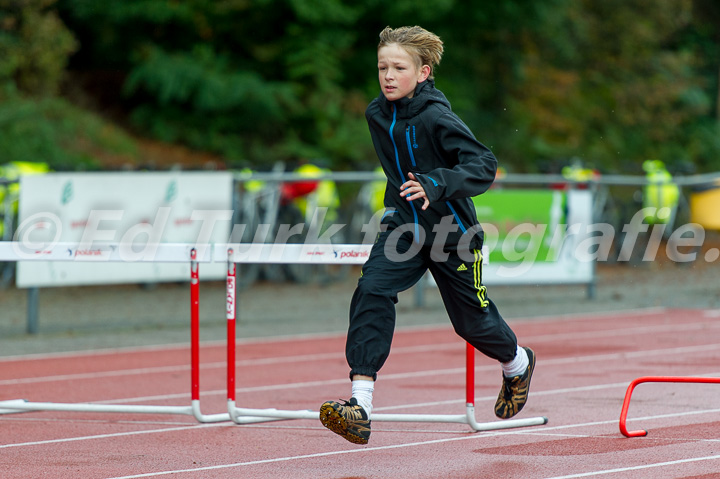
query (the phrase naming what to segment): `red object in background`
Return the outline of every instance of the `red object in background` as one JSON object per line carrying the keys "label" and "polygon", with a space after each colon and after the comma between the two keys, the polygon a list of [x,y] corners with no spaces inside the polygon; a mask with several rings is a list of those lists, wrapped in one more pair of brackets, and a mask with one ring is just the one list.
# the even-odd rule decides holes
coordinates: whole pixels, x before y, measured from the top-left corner
{"label": "red object in background", "polygon": [[283,183],[280,188],[281,192],[281,198],[284,202],[288,202],[300,197],[308,195],[317,189],[319,181],[300,181],[296,182]]}

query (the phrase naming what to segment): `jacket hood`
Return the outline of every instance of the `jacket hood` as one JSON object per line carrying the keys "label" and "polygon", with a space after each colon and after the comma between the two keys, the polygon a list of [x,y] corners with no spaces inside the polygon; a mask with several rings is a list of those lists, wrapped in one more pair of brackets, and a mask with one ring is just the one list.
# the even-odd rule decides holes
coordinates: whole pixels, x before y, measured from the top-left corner
{"label": "jacket hood", "polygon": [[377,99],[382,112],[386,115],[392,116],[392,106],[394,105],[397,109],[397,118],[409,118],[414,116],[432,103],[437,103],[441,104],[451,110],[450,103],[442,92],[435,88],[434,80],[429,80],[419,83],[416,87],[415,92],[412,98],[402,98],[393,102],[387,100],[382,91]]}

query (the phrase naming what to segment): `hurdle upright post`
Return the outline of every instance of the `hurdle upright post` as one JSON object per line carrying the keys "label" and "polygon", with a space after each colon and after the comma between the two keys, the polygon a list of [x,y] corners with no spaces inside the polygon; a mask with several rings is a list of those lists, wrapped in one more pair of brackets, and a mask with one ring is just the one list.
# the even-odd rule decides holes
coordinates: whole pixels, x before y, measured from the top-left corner
{"label": "hurdle upright post", "polygon": [[467,342],[466,345],[466,402],[468,406],[474,406],[475,398],[475,348]]}
{"label": "hurdle upright post", "polygon": [[236,344],[237,284],[236,280],[237,270],[235,261],[233,248],[227,248],[226,297],[226,311],[227,327],[226,331],[227,363],[226,367],[227,381],[227,406],[228,412],[226,416],[237,424],[247,424],[280,420],[280,418],[270,417],[246,417],[240,414],[236,404]]}
{"label": "hurdle upright post", "polygon": [[230,416],[226,413],[220,413],[207,415],[202,413],[200,407],[200,366],[199,361],[200,353],[199,342],[200,344],[199,321],[199,267],[197,257],[197,250],[194,246],[190,251],[190,270],[191,274],[190,285],[191,333],[191,408],[193,416],[200,422],[204,423],[215,422],[230,421]]}
{"label": "hurdle upright post", "polygon": [[200,399],[199,394],[199,340],[197,340],[199,335],[199,275],[197,259],[197,250],[192,248],[190,254],[190,268],[191,272],[190,289],[191,330],[191,400],[195,401]]}
{"label": "hurdle upright post", "polygon": [[226,296],[227,342],[227,397],[228,403],[235,403],[235,375],[236,337],[236,265],[233,259],[233,249],[229,248],[227,252],[228,256],[227,267]]}

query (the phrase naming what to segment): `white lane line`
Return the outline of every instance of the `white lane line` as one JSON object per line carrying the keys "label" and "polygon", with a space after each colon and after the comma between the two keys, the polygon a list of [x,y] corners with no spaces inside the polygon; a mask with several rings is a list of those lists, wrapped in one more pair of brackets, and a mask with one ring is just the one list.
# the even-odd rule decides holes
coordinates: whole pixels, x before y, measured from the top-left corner
{"label": "white lane line", "polygon": [[[179,343],[160,345],[121,347],[102,349],[95,349],[80,351],[69,351],[46,353],[40,353],[17,355],[0,357],[0,363],[6,363],[33,360],[64,359],[69,358],[79,358],[91,356],[99,356],[112,355],[120,353],[159,352],[171,351],[181,349],[185,349],[189,347],[187,342]],[[203,342],[203,346],[221,346],[225,344],[225,340],[217,340],[211,341]]]}
{"label": "white lane line", "polygon": [[176,372],[190,369],[189,365],[183,366],[169,366],[157,367],[137,368],[133,369],[85,373],[77,373],[48,376],[24,378],[0,380],[0,386],[54,382],[65,381],[74,381],[88,379],[95,379],[148,374],[155,374]]}
{"label": "white lane line", "polygon": [[[680,331],[691,331],[720,328],[720,324],[716,321],[697,323],[670,325],[647,326],[598,331],[587,331],[571,333],[562,333],[523,337],[522,342],[527,345],[541,342],[568,341],[590,338],[594,338],[624,336],[637,334]],[[190,370],[190,364],[169,366],[140,368],[111,371],[57,375],[37,377],[0,380],[0,386],[76,380],[149,374],[157,374],[186,371]],[[236,367],[251,367],[267,365],[344,359],[344,353],[340,352],[310,354],[290,356],[280,356],[236,361]],[[462,348],[462,342],[455,342],[449,343],[400,347],[393,349],[393,355],[423,353],[434,351],[442,351]],[[201,369],[206,370],[226,367],[226,362],[201,363]]]}
{"label": "white lane line", "polygon": [[94,440],[130,436],[181,431],[190,429],[216,427],[231,427],[231,425],[224,423],[214,423],[210,424],[197,424],[188,426],[174,427],[158,429],[151,429],[139,431],[131,431],[119,433],[104,434],[88,436],[83,436],[67,438],[27,442],[23,443],[1,444],[0,449],[23,447],[63,443],[90,440]]}
{"label": "white lane line", "polygon": [[73,419],[66,418],[30,417],[18,416],[1,417],[3,421],[10,421],[32,423],[61,423],[66,424],[70,423],[77,424],[116,424],[166,426],[186,426],[198,423],[194,418],[189,418],[185,421],[178,420],[174,421],[169,420],[165,421],[157,420],[128,420],[106,419],[91,419],[74,417]]}
{"label": "white lane line", "polygon": [[[185,349],[190,345],[183,343],[96,349],[81,351],[72,351],[18,355],[0,357],[0,362],[7,362],[75,357],[80,357],[121,353],[151,352],[169,350]],[[650,307],[602,312],[574,313],[569,313],[512,319],[513,325],[551,320],[567,320],[575,318],[582,319],[592,318],[607,319],[623,316],[635,317],[662,313],[668,309],[664,307]],[[313,333],[272,336],[253,338],[237,338],[237,344],[264,344],[274,342],[280,342],[304,340],[314,340],[330,338],[345,338],[346,332],[337,332],[335,333]],[[400,326],[395,330],[399,332],[410,332],[428,330],[448,330],[449,324],[444,323],[437,324],[414,326]],[[202,347],[221,347],[226,344],[226,340],[202,341]]]}
{"label": "white lane line", "polygon": [[[594,362],[605,362],[615,360],[624,360],[639,357],[659,356],[695,353],[708,351],[715,352],[720,350],[720,343],[713,344],[641,351],[624,352],[576,357],[570,357],[541,360],[540,365],[561,365]],[[347,378],[337,378],[337,379],[290,383],[248,387],[236,387],[236,393],[252,393],[269,391],[328,386],[347,383]],[[417,377],[436,376],[463,375],[467,372],[464,367],[446,369],[426,370],[388,374],[382,374],[383,381],[390,380],[403,380]],[[95,403],[102,404],[109,404],[127,402],[156,401],[187,398],[188,392],[170,394],[98,401]],[[494,364],[476,366],[475,372],[492,371],[498,371],[498,366]],[[226,389],[202,391],[202,397],[227,394]],[[631,381],[634,377],[624,384],[624,388]],[[704,373],[710,376],[712,373]]]}
{"label": "white lane line", "polygon": [[[662,467],[695,462],[714,460],[720,460],[720,455],[683,459],[671,461],[620,468],[601,470],[583,473],[559,476],[555,476],[545,479],[570,479],[595,476],[632,471]],[[141,477],[139,476],[130,476],[133,477]]]}
{"label": "white lane line", "polygon": [[[405,448],[470,440],[483,439],[503,435],[517,435],[531,433],[535,429],[529,429],[525,431],[501,431],[476,434],[450,438],[374,447],[367,447],[360,449],[343,450],[266,459],[194,468],[171,470],[115,477],[107,479],[132,479],[186,473],[235,468],[256,465],[291,461],[348,454],[360,454],[369,452]],[[542,431],[557,430],[580,427],[604,425],[618,422],[614,421],[597,421],[588,423],[549,427],[543,427]],[[655,467],[685,462],[719,459],[720,456],[708,456],[704,457],[674,461],[652,465],[637,466],[636,468]],[[585,476],[565,476],[547,479],[566,479]],[[614,470],[614,472],[635,469],[631,467],[624,469]],[[719,409],[705,411],[709,413],[718,413]],[[652,419],[648,417],[643,419]]]}
{"label": "white lane line", "polygon": [[[569,394],[581,392],[594,391],[617,388],[627,388],[629,382],[620,382],[618,383],[611,383],[599,385],[595,385],[540,391],[534,391],[531,396],[549,396],[559,394]],[[456,399],[452,400],[401,405],[380,407],[372,409],[378,412],[385,411],[418,408],[423,408],[435,406],[443,406],[445,405],[465,403],[465,399]],[[496,394],[491,396],[475,397],[475,404],[485,401],[494,401],[498,398]],[[714,372],[697,376],[700,377],[717,377],[720,372]],[[684,414],[690,415],[694,412],[688,413],[679,413],[667,417],[673,417]],[[659,418],[665,416],[655,416]]]}
{"label": "white lane line", "polygon": [[[512,320],[513,324],[520,322],[527,323],[557,319],[564,320],[597,318],[602,319],[609,319],[626,316],[631,317],[654,315],[668,311],[668,307],[647,307],[645,308],[639,308],[622,310],[572,313],[567,313],[519,318],[516,320]],[[689,311],[692,309],[686,308],[681,308],[682,311]]]}
{"label": "white lane line", "polygon": [[[196,428],[217,427],[235,427],[231,423],[214,423],[212,424],[203,424],[139,431],[88,436],[38,441],[34,442],[21,443],[0,445],[0,449],[14,447],[29,446],[77,441],[81,440],[100,439],[123,436],[180,431]],[[604,385],[550,390],[537,392],[533,394],[546,396],[615,387],[625,386],[624,382]],[[632,418],[633,421],[674,418],[720,412],[720,409],[709,409],[707,410],[700,410]],[[542,432],[572,428],[617,423],[617,419],[607,421],[602,421],[556,426],[542,426]],[[430,403],[408,404],[391,408],[376,408],[377,411],[392,409],[408,409],[430,405],[445,404],[446,402]],[[510,433],[519,433],[522,431],[500,431]],[[493,396],[482,399],[493,400],[497,398]],[[253,427],[253,425],[244,425],[240,427]],[[535,429],[527,431],[531,434]],[[262,426],[271,428],[274,426]]]}
{"label": "white lane line", "polygon": [[[642,357],[654,355],[685,354],[706,351],[716,351],[720,349],[720,343],[708,345],[622,353],[607,354],[568,358],[559,358],[544,360],[542,364],[551,365],[562,365],[570,363],[604,361],[636,357]],[[340,378],[336,379],[301,382],[250,387],[237,387],[235,391],[239,394],[314,387],[319,387],[343,384],[347,383],[347,379]],[[442,369],[400,373],[383,375],[383,380],[402,380],[417,377],[440,375],[465,374],[465,368]],[[178,399],[187,399],[188,392],[170,394],[105,400],[92,402],[91,404],[110,404],[159,401]],[[563,392],[589,390],[596,390],[621,387],[627,387],[628,382],[615,383],[589,386],[562,390]],[[203,397],[228,394],[225,389],[201,392]],[[485,365],[476,367],[476,371],[493,371],[497,369],[496,365]],[[494,397],[476,398],[476,401],[495,399]],[[705,373],[704,376],[714,377],[717,373]],[[544,392],[535,392],[534,394],[540,395]],[[436,403],[445,404],[449,402]]]}

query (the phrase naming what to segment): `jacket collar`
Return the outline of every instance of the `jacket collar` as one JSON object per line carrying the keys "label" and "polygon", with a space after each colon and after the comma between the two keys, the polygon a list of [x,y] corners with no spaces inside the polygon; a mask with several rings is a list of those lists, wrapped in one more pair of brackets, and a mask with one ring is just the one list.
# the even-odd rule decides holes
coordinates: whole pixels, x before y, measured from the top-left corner
{"label": "jacket collar", "polygon": [[392,106],[397,109],[396,118],[409,118],[414,116],[423,109],[430,103],[441,103],[450,108],[450,104],[442,92],[435,88],[434,81],[429,79],[420,83],[416,87],[415,92],[412,98],[402,98],[392,102],[387,100],[382,92],[380,94],[378,98],[381,110],[384,114],[390,117],[393,115]]}

